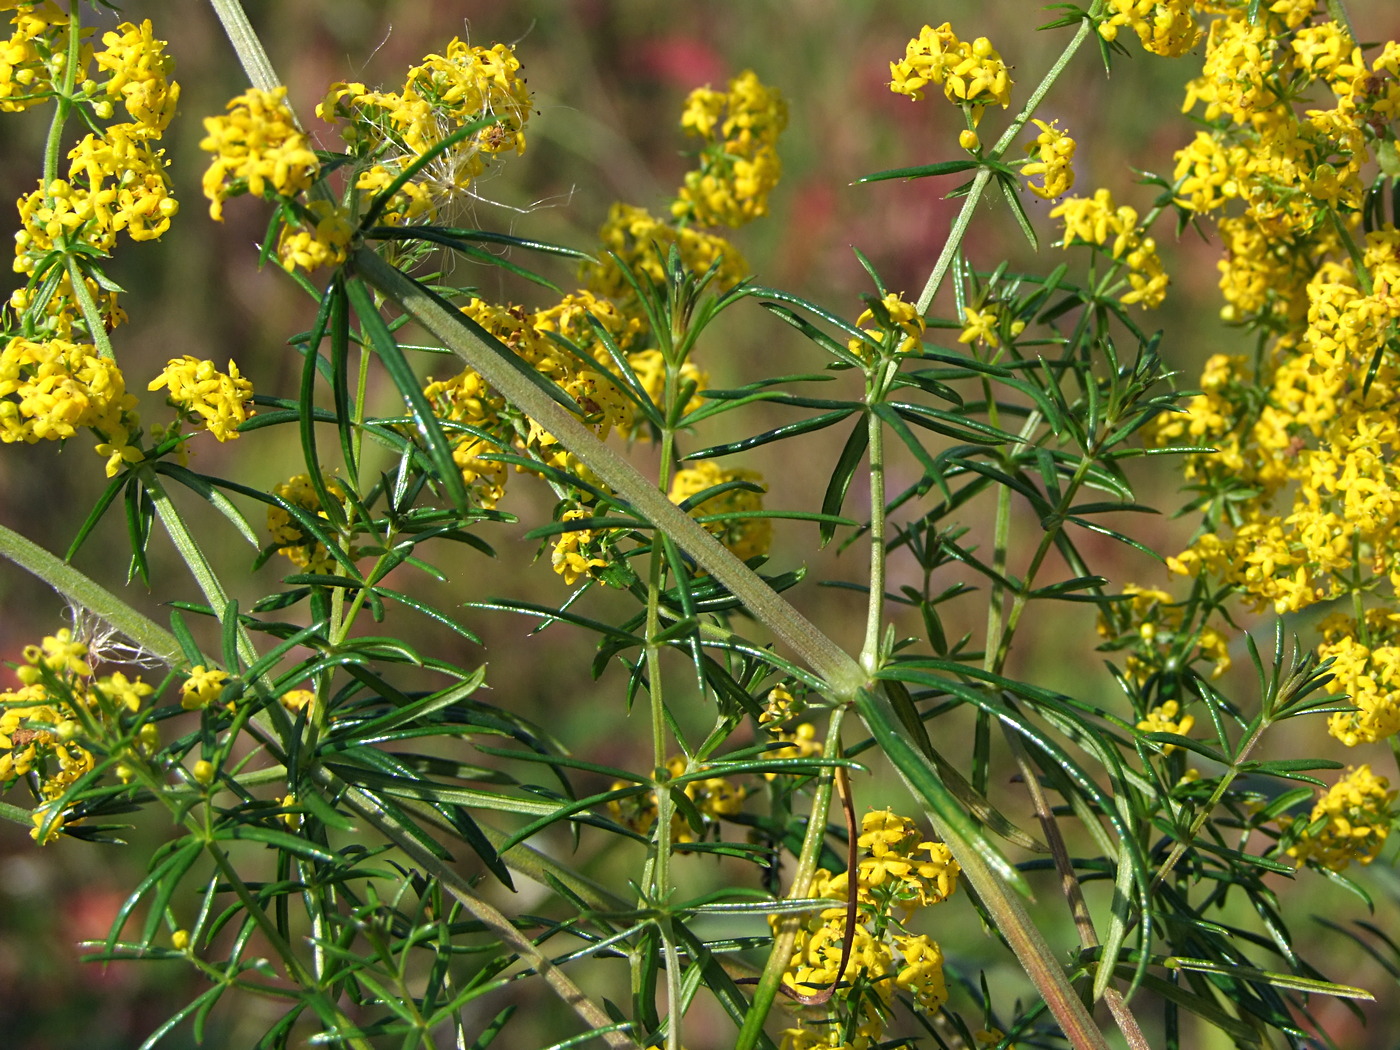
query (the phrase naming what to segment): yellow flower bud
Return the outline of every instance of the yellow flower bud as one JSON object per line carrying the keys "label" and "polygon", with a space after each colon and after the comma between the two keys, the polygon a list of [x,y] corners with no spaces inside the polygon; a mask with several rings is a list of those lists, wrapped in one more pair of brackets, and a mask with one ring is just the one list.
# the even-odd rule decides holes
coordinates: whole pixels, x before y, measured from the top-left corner
{"label": "yellow flower bud", "polygon": [[215,773],[215,768],[213,764],[207,760],[201,759],[196,762],[193,768],[192,775],[197,782],[203,785],[208,785],[213,781]]}
{"label": "yellow flower bud", "polygon": [[962,148],[971,152],[976,151],[980,146],[980,138],[976,132],[970,129],[966,129],[961,132],[959,136],[959,143]]}

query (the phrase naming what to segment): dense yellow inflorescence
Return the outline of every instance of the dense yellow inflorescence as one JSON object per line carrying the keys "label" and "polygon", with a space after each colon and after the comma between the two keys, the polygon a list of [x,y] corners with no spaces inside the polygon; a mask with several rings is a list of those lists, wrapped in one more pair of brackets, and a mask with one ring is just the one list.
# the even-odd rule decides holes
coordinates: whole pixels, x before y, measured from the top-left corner
{"label": "dense yellow inflorescence", "polygon": [[238,427],[255,414],[248,405],[254,391],[251,382],[241,376],[235,363],[230,359],[227,373],[220,372],[212,361],[203,361],[187,355],[169,360],[165,370],[148,385],[150,390],[167,389],[169,403],[179,409],[182,415],[207,430],[221,443],[238,437]]}
{"label": "dense yellow inflorescence", "polygon": [[[46,843],[53,840],[71,816],[62,801],[69,789],[97,770],[99,749],[91,740],[95,733],[100,739],[118,730],[122,718],[139,712],[154,689],[150,685],[119,672],[98,676],[92,665],[88,644],[65,628],[24,649],[22,665],[15,671],[21,687],[0,692],[0,790],[8,788],[19,778],[33,776],[37,781],[41,803],[34,811],[33,837]],[[147,722],[126,746],[148,752],[158,745],[157,727]]]}
{"label": "dense yellow inflorescence", "polygon": [[925,25],[919,35],[908,43],[904,59],[890,63],[890,90],[918,101],[929,84],[941,85],[948,100],[966,106],[973,124],[978,123],[986,106],[995,104],[1007,109],[1013,84],[1006,64],[987,38],[981,37],[971,42],[960,40],[952,30],[949,22],[935,28]]}
{"label": "dense yellow inflorescence", "polygon": [[687,174],[672,209],[673,217],[703,226],[740,226],[767,213],[768,197],[782,175],[776,145],[787,122],[787,107],[777,90],[763,84],[751,70],[730,81],[727,93],[705,87],[694,90],[686,101],[681,122],[684,131],[705,141],[699,167]]}
{"label": "dense yellow inflorescence", "polygon": [[[783,1050],[828,1047],[872,1048],[880,1043],[895,993],[907,994],[919,1013],[935,1014],[947,998],[942,951],[936,941],[907,927],[917,912],[947,900],[956,889],[960,868],[945,844],[926,840],[913,822],[886,809],[864,814],[857,844],[861,852],[855,873],[816,870],[809,895],[832,900],[834,905],[806,918],[798,930],[793,955],[782,981],[799,995],[813,995],[836,985],[837,993],[823,1006],[800,1007],[800,1023],[782,1032]],[[858,913],[849,958],[842,970],[843,941],[847,935],[847,899],[853,890]],[[769,922],[776,930],[783,920],[775,915]],[[845,1039],[841,1033],[854,1031],[854,1039]]]}
{"label": "dense yellow inflorescence", "polygon": [[[670,501],[681,504],[713,487],[738,482],[750,487],[735,487],[708,497],[690,509],[692,516],[702,519],[702,526],[742,561],[768,554],[772,531],[770,518],[748,516],[763,509],[762,490],[766,489],[759,474],[752,471],[722,468],[709,461],[700,461],[693,466],[679,471],[673,477],[669,492]],[[723,520],[703,520],[724,515]]]}
{"label": "dense yellow inflorescence", "polygon": [[1390,788],[1386,778],[1375,776],[1367,764],[1351,770],[1317,801],[1303,829],[1288,851],[1300,864],[1310,862],[1338,872],[1343,871],[1354,861],[1365,865],[1374,860],[1386,842],[1395,817],[1392,807],[1397,792]]}

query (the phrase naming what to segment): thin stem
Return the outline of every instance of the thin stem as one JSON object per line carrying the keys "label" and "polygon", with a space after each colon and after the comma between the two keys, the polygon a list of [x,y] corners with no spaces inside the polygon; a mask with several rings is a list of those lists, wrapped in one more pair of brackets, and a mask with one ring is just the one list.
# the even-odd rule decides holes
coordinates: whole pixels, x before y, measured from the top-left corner
{"label": "thin stem", "polygon": [[[978,171],[961,208],[952,225],[949,236],[918,299],[917,308],[921,315],[927,313],[960,247],[980,198],[993,174],[989,167],[982,167]],[[999,161],[1036,110],[1046,94],[1092,31],[1090,17],[1085,17],[1081,22],[1073,38],[1032,93],[1027,102],[990,151],[989,159]],[[1102,0],[1096,0],[1090,13],[1095,15],[1102,4]]]}
{"label": "thin stem", "polygon": [[[1082,946],[1091,949],[1100,943],[1080,882],[1074,872],[1073,863],[1053,810],[1036,770],[1032,766],[1019,739],[1009,732],[1006,736],[1023,779],[1031,796],[1037,817],[1052,854],[1061,885]],[[1109,987],[1104,990],[1104,999],[1131,1050],[1149,1050],[1149,1045],[1119,989]]]}
{"label": "thin stem", "polygon": [[[797,935],[803,921],[799,915],[787,915],[780,923],[751,1005],[735,1044],[734,1050],[753,1050],[780,988],[794,949]],[[831,797],[836,774],[835,767],[825,767],[818,778],[798,863],[787,899],[801,899],[808,896],[826,834]],[[845,716],[845,707],[835,707],[832,711],[824,746],[824,755],[839,754],[841,726]]]}
{"label": "thin stem", "polygon": [[[867,673],[873,674],[879,667],[887,561],[886,531],[887,527],[885,471],[883,436],[884,430],[883,421],[870,409],[873,398],[868,397],[866,419],[868,439],[870,502],[869,557],[869,581],[868,604],[864,642],[860,657],[860,663]],[[887,368],[898,367],[891,364]]]}
{"label": "thin stem", "polygon": [[76,81],[76,74],[80,65],[82,28],[79,3],[75,0],[70,4],[68,29],[62,85],[57,92],[55,112],[49,128],[45,144],[43,170],[43,184],[45,188],[58,177],[58,163],[63,131],[73,106],[72,97]]}
{"label": "thin stem", "polygon": [[[660,664],[661,645],[657,641],[661,633],[660,598],[663,587],[666,559],[660,533],[654,535],[649,559],[644,649],[647,666],[653,752],[653,774],[658,780],[665,776],[668,782],[657,786],[655,793],[657,809],[656,825],[643,878],[650,885],[651,905],[657,909],[656,927],[661,939],[665,965],[668,1026],[667,1031],[667,1050],[681,1050],[682,1002],[680,963],[668,904],[671,890],[672,825],[675,807],[671,792],[667,767],[667,727],[663,673]],[[658,491],[668,491],[675,436],[670,425],[661,430]],[[670,419],[671,398],[675,391],[674,369],[668,362],[664,385],[665,418]]]}

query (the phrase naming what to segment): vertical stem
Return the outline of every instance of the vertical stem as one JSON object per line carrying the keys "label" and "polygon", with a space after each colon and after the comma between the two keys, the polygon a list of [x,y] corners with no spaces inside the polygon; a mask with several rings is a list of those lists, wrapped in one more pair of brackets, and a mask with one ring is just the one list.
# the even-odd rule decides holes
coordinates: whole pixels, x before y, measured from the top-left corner
{"label": "vertical stem", "polygon": [[[680,984],[680,962],[669,912],[669,898],[671,893],[670,864],[674,810],[667,766],[667,729],[663,675],[660,663],[660,596],[664,580],[665,558],[662,535],[654,532],[648,572],[645,638],[645,657],[649,672],[648,676],[653,754],[653,775],[658,781],[664,776],[669,782],[656,787],[657,818],[643,881],[650,886],[651,905],[657,912],[657,927],[665,957],[668,1050],[680,1050],[683,993]],[[661,431],[658,489],[664,494],[668,491],[672,459],[674,455],[674,432],[668,424]],[[665,419],[670,419],[670,400],[675,388],[673,368],[668,362],[664,387]]]}
{"label": "vertical stem", "polygon": [[[751,1005],[733,1050],[752,1050],[758,1039],[777,994],[794,949],[801,918],[790,914],[781,921]],[[792,886],[787,899],[800,899],[808,895],[826,834],[829,809],[835,776],[835,767],[826,767],[819,777]],[[823,753],[828,756],[838,754],[841,727],[845,714],[845,707],[835,707],[832,711]]]}
{"label": "vertical stem", "polygon": [[[867,403],[866,419],[868,433],[870,501],[869,588],[865,637],[860,659],[861,667],[869,674],[873,674],[879,667],[887,557],[886,536],[887,525],[885,508],[886,496],[882,422]],[[897,367],[891,363],[890,369]]]}

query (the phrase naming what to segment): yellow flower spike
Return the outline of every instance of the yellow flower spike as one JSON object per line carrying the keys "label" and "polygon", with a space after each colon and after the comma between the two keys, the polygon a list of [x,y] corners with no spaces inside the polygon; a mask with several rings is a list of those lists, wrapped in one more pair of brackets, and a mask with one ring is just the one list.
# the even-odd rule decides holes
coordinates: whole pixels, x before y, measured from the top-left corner
{"label": "yellow flower spike", "polygon": [[277,254],[282,267],[290,273],[299,268],[309,273],[327,266],[337,266],[348,258],[349,248],[355,232],[349,211],[329,201],[319,200],[308,203],[307,208],[315,222],[311,227],[294,228],[288,225],[282,228],[277,247]]}
{"label": "yellow flower spike", "polygon": [[211,201],[210,217],[221,222],[223,202],[236,193],[247,192],[260,197],[268,191],[287,199],[308,190],[319,171],[319,162],[304,135],[297,129],[295,119],[285,100],[285,87],[268,92],[253,88],[228,103],[226,116],[205,117],[206,136],[199,147],[216,155],[203,179],[204,194]]}
{"label": "yellow flower spike", "polygon": [[1349,770],[1341,779],[1318,800],[1307,821],[1308,826],[1288,852],[1300,864],[1311,861],[1337,872],[1344,871],[1353,860],[1364,865],[1371,863],[1385,844],[1396,816],[1391,807],[1397,792],[1390,788],[1386,778],[1373,775],[1368,764]]}
{"label": "yellow flower spike", "polygon": [[778,90],[763,84],[750,69],[729,82],[728,93],[716,92],[707,86],[690,93],[681,118],[682,129],[706,141],[698,169],[688,172],[671,209],[673,217],[704,226],[740,226],[767,213],[767,198],[781,177],[781,166],[775,146],[787,122],[787,106]]}
{"label": "yellow flower spike", "polygon": [[960,40],[952,30],[949,22],[935,29],[925,25],[919,35],[908,43],[904,60],[890,63],[891,92],[907,95],[916,100],[923,98],[923,89],[930,84],[941,84],[948,100],[968,105],[974,126],[979,122],[983,109],[989,104],[999,104],[1003,109],[1009,106],[1012,83],[1007,67],[988,39],[983,37],[969,43]]}
{"label": "yellow flower spike", "polygon": [[921,338],[926,326],[923,317],[918,314],[916,305],[905,301],[901,293],[887,293],[881,301],[888,316],[891,327],[888,332],[878,328],[870,327],[876,319],[873,310],[867,309],[858,317],[856,324],[869,338],[852,337],[848,342],[848,350],[869,360],[875,349],[869,343],[883,344],[886,334],[898,337],[894,352],[900,354],[916,352],[922,347]]}
{"label": "yellow flower spike", "polygon": [[1200,40],[1201,32],[1192,15],[1193,0],[1108,0],[1106,11],[1112,14],[1100,24],[1097,30],[1104,39],[1111,42],[1117,37],[1119,27],[1128,26],[1137,34],[1144,49],[1152,53],[1167,57],[1178,57],[1188,52]]}
{"label": "yellow flower spike", "polygon": [[[703,527],[714,535],[742,561],[767,554],[771,540],[772,528],[770,519],[763,517],[744,517],[746,513],[763,510],[762,492],[737,488],[710,497],[690,510],[692,516],[701,517],[720,514],[735,515],[724,520],[704,522]],[[726,470],[708,460],[701,460],[692,467],[678,471],[673,478],[668,496],[671,502],[679,504],[703,491],[729,482],[740,481],[761,484],[761,476],[751,471],[734,469]]]}
{"label": "yellow flower spike", "polygon": [[[278,552],[308,572],[327,572],[338,564],[320,540],[303,528],[298,520],[280,506],[270,505],[267,514],[267,529]],[[328,520],[319,496],[308,475],[300,474],[274,487],[274,494],[291,504],[315,516]],[[325,476],[325,487],[332,497],[344,501],[345,497],[342,483],[334,477]],[[347,552],[352,559],[359,556],[358,549],[352,546]]]}
{"label": "yellow flower spike", "polygon": [[[608,567],[609,562],[606,558],[598,556],[600,539],[594,530],[580,529],[559,534],[550,555],[553,570],[562,577],[566,586],[572,586],[581,578],[593,575],[593,569]],[[590,512],[583,509],[571,509],[563,514],[560,520],[565,522],[583,519],[590,516]]]}

